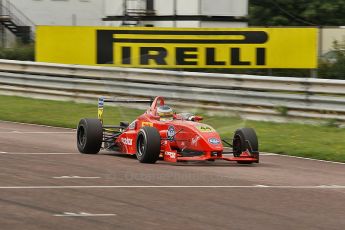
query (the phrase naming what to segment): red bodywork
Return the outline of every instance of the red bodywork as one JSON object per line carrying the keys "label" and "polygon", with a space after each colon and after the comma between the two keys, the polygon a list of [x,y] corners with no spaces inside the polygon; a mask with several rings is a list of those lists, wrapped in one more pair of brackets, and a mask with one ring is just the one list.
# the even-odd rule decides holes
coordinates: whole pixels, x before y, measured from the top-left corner
{"label": "red bodywork", "polygon": [[[162,97],[157,97],[153,102],[148,110],[134,121],[116,138],[115,143],[119,148],[120,152],[133,155],[137,153],[136,146],[136,140],[138,132],[142,126],[150,126],[154,127],[159,131],[161,138],[161,155],[164,160],[169,162],[190,161],[210,161],[220,159],[230,161],[258,162],[258,155],[251,154],[249,150],[245,151],[238,157],[224,157],[224,148],[220,136],[211,126],[195,121],[182,120],[177,113],[172,121],[160,121],[156,113],[157,111],[157,106],[165,105]],[[193,153],[198,153],[197,156],[185,156],[186,154],[181,153],[185,151]],[[175,134],[172,139],[172,134]]]}

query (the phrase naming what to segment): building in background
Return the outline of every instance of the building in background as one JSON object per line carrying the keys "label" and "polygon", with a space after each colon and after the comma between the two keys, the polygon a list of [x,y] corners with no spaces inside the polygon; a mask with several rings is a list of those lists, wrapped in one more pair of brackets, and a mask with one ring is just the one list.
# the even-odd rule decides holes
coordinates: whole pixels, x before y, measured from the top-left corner
{"label": "building in background", "polygon": [[123,25],[128,26],[142,26],[165,27],[192,27],[196,28],[201,27],[247,27],[248,0],[163,0],[124,0],[122,1],[106,0],[106,5],[108,6],[105,13],[106,17],[103,19],[107,25],[119,26]]}
{"label": "building in background", "polygon": [[[25,16],[30,19],[30,21],[36,25],[63,25],[96,26],[103,25],[102,19],[104,16],[105,0],[0,0],[6,8],[10,8],[10,11],[17,8],[17,13],[21,12]],[[19,16],[18,14],[13,16]]]}
{"label": "building in background", "polygon": [[165,27],[247,27],[247,22],[246,18],[248,11],[248,0],[145,0],[0,0],[0,30],[2,41],[7,40],[13,40],[12,37],[17,37],[26,42],[34,39],[34,29],[35,25],[58,25],[99,26],[103,25],[110,26],[142,26]]}
{"label": "building in background", "polygon": [[96,26],[105,25],[101,18],[105,17],[106,0],[0,0],[0,23],[1,27],[0,29],[2,45],[5,46],[9,46],[16,37],[25,42],[27,42],[34,39],[34,31],[36,25],[63,25]]}
{"label": "building in background", "polygon": [[338,28],[334,27],[332,28],[323,28],[321,29],[319,39],[320,39],[319,44],[320,50],[320,54],[324,54],[333,49],[334,47],[334,42],[336,41],[345,43],[345,27],[342,27]]}
{"label": "building in background", "polygon": [[[248,0],[0,0],[0,46],[11,46],[17,38],[24,42],[28,42],[34,40],[34,31],[36,25],[47,25],[108,26],[138,26],[161,27],[193,27],[228,28],[247,27],[248,4]],[[332,44],[334,40],[343,41],[345,28],[321,29],[319,49],[322,54],[332,49]]]}

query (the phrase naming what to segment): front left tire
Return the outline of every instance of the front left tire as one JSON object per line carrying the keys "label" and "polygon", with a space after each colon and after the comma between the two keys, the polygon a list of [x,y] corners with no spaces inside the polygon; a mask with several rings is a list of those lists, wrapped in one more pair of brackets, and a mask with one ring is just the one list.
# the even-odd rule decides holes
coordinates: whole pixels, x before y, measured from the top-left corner
{"label": "front left tire", "polygon": [[102,124],[99,119],[89,118],[84,118],[80,120],[77,130],[77,147],[80,153],[89,154],[97,154],[100,150],[102,145],[103,137],[103,131]]}
{"label": "front left tire", "polygon": [[161,146],[161,138],[159,133],[157,129],[153,127],[147,126],[145,126],[140,129],[137,136],[136,145],[137,151],[136,155],[138,160],[142,163],[155,163],[159,158]]}

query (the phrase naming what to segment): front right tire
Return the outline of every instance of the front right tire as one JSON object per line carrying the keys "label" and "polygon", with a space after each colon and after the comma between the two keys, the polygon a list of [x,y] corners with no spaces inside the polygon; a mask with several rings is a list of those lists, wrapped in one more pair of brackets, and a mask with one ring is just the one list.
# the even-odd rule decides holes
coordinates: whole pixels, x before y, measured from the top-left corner
{"label": "front right tire", "polygon": [[[258,139],[255,130],[251,128],[241,128],[236,130],[233,139],[233,153],[234,157],[239,157],[244,151],[249,150],[249,152],[257,158],[257,164],[259,161],[259,150]],[[238,163],[243,164],[250,164],[253,162],[249,161],[238,161]]]}

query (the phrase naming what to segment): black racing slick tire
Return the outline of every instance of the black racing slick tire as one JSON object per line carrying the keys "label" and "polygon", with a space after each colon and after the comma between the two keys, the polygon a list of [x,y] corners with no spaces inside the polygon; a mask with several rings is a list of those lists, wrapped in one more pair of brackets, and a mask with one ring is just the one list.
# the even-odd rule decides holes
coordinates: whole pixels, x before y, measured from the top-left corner
{"label": "black racing slick tire", "polygon": [[84,118],[80,120],[77,130],[77,146],[80,153],[89,154],[97,154],[100,150],[102,145],[103,135],[103,131],[102,124],[99,119],[89,118]]}
{"label": "black racing slick tire", "polygon": [[[255,130],[251,128],[241,128],[236,130],[233,139],[233,153],[234,157],[239,157],[243,151],[250,150],[248,151],[258,159],[257,164],[259,160],[259,148],[258,139]],[[248,164],[253,162],[240,161],[237,163],[241,163]]]}
{"label": "black racing slick tire", "polygon": [[153,127],[147,126],[145,126],[140,129],[137,136],[136,145],[137,151],[136,155],[138,160],[142,163],[150,163],[152,164],[156,162],[159,158],[161,146],[161,138],[159,133],[157,129]]}

